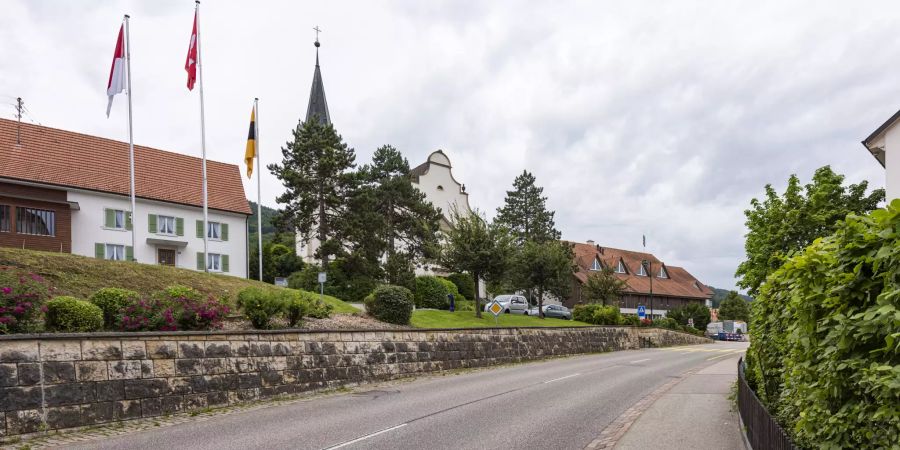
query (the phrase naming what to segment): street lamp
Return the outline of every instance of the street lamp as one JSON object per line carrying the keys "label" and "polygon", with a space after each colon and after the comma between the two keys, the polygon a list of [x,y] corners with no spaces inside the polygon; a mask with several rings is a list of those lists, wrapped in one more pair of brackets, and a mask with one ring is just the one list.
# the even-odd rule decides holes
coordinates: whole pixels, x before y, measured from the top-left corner
{"label": "street lamp", "polygon": [[641,261],[646,273],[650,280],[649,288],[649,292],[651,311],[650,317],[653,321],[654,313],[653,303],[652,272],[652,262],[645,259]]}

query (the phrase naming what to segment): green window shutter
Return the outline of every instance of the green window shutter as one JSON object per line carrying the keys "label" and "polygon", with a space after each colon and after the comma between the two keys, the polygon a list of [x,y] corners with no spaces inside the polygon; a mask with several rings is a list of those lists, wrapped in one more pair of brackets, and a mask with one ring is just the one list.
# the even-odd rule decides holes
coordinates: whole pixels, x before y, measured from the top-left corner
{"label": "green window shutter", "polygon": [[197,252],[197,270],[203,271],[205,268],[204,253],[202,252]]}
{"label": "green window shutter", "polygon": [[197,238],[204,238],[203,221],[201,220],[197,220],[196,223],[196,230]]}
{"label": "green window shutter", "polygon": [[115,224],[115,210],[109,209],[104,209],[105,217],[105,224],[104,226],[108,228],[114,228]]}
{"label": "green window shutter", "polygon": [[228,224],[224,223],[220,223],[220,237],[222,241],[228,241]]}
{"label": "green window shutter", "polygon": [[229,256],[224,254],[222,255],[221,256],[221,268],[222,272],[229,272]]}
{"label": "green window shutter", "polygon": [[99,259],[105,259],[105,244],[101,243],[95,243],[95,257]]}
{"label": "green window shutter", "polygon": [[132,230],[133,225],[132,220],[132,214],[131,212],[127,212],[125,213],[126,217],[126,229],[128,230]]}
{"label": "green window shutter", "polygon": [[148,217],[148,231],[151,233],[158,233],[157,215],[153,214],[149,214]]}
{"label": "green window shutter", "polygon": [[134,254],[133,247],[131,246],[126,246],[125,248],[125,252],[126,260],[129,261],[134,261]]}
{"label": "green window shutter", "polygon": [[182,218],[176,218],[176,235],[179,236],[183,236],[184,234],[184,219]]}

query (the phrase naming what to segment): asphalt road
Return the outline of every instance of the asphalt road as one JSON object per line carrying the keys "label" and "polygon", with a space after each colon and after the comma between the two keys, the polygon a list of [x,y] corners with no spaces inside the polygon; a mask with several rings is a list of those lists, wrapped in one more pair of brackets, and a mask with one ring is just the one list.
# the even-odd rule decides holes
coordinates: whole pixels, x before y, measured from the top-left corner
{"label": "asphalt road", "polygon": [[717,343],[678,349],[650,349],[581,356],[477,371],[456,375],[431,377],[412,381],[358,388],[355,392],[319,398],[134,433],[68,447],[91,449],[265,449],[280,448],[315,449],[341,448],[346,449],[580,449],[594,440],[605,427],[646,394],[689,369],[708,366],[726,359],[736,358],[747,344]]}

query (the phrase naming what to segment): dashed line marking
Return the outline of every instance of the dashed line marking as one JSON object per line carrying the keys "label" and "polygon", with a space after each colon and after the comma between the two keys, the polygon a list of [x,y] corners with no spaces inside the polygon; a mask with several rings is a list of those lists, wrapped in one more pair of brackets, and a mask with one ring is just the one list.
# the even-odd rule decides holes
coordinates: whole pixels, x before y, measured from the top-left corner
{"label": "dashed line marking", "polygon": [[734,352],[740,352],[743,350],[739,350],[735,349],[737,350],[733,350],[728,353],[726,353],[708,358],[705,360],[709,361],[724,357],[731,356],[735,354]]}
{"label": "dashed line marking", "polygon": [[650,358],[646,358],[648,359],[642,359],[629,362],[632,364],[639,363],[643,362],[650,361]]}
{"label": "dashed line marking", "polygon": [[570,375],[545,381],[541,384],[546,384],[574,377],[580,375],[580,373],[577,373]]}
{"label": "dashed line marking", "polygon": [[402,424],[398,425],[375,432],[355,439],[338,444],[334,446],[329,447],[325,450],[333,450],[348,446],[354,444],[381,434],[385,433],[404,427],[408,425],[406,422]]}

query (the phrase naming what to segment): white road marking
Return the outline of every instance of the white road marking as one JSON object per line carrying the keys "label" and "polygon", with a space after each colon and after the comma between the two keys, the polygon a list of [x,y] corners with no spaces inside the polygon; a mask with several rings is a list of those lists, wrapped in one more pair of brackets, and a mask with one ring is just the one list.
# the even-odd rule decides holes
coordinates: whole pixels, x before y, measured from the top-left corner
{"label": "white road marking", "polygon": [[713,360],[724,357],[731,356],[735,353],[732,352],[740,352],[743,350],[735,349],[728,353],[726,353],[708,358],[706,360],[708,361]]}
{"label": "white road marking", "polygon": [[543,384],[545,384],[570,378],[580,375],[579,373],[575,373],[575,374],[570,375],[554,379],[548,380],[543,382]]}
{"label": "white road marking", "polygon": [[646,359],[642,359],[629,362],[633,364],[635,363],[639,363],[649,361],[651,360],[648,358]]}
{"label": "white road marking", "polygon": [[331,447],[329,447],[325,450],[332,450],[337,449],[348,446],[353,444],[370,438],[384,433],[404,427],[408,424],[404,423],[399,425],[381,430],[361,437],[355,439],[350,441],[347,441]]}

